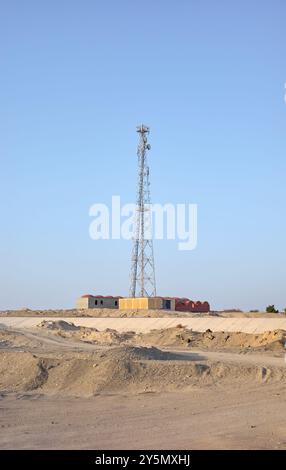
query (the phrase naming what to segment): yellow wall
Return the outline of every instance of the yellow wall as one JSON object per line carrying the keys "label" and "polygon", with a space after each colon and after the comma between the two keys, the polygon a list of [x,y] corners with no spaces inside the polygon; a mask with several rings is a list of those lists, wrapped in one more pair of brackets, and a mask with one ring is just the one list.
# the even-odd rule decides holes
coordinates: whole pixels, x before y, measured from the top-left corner
{"label": "yellow wall", "polygon": [[162,299],[154,297],[150,298],[144,297],[146,298],[127,298],[119,299],[119,309],[161,309],[162,307]]}
{"label": "yellow wall", "polygon": [[76,308],[79,309],[88,309],[89,307],[89,298],[85,297],[83,298],[81,297],[76,300]]}

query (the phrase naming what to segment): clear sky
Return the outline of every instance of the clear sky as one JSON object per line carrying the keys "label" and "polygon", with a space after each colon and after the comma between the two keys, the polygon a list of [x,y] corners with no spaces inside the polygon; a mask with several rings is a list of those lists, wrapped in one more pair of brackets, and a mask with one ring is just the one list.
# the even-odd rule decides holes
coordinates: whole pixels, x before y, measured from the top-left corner
{"label": "clear sky", "polygon": [[176,241],[154,241],[158,293],[210,301],[212,308],[262,308],[271,303],[280,308],[286,307],[285,199],[286,109],[284,84],[286,80],[286,0],[104,0],[24,0],[0,1],[0,198],[1,220],[0,243],[0,309],[19,308],[73,307],[76,297],[84,293],[128,295],[131,243],[124,240],[108,240],[94,241],[89,238],[89,207],[96,202],[110,204],[112,195],[120,195],[123,202],[134,202],[136,191],[136,126],[142,122],[150,126],[152,150],[149,155],[153,202],[198,203],[198,245],[195,251],[178,251]]}

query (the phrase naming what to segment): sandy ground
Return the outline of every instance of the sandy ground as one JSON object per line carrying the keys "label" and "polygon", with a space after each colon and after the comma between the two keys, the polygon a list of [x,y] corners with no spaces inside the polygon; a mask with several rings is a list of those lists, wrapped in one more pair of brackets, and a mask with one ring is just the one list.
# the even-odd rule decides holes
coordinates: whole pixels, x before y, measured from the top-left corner
{"label": "sandy ground", "polygon": [[208,313],[197,313],[162,310],[130,310],[108,309],[106,308],[102,309],[98,308],[94,309],[69,309],[47,310],[34,310],[27,308],[22,308],[17,310],[4,310],[0,311],[0,318],[5,316],[28,317],[40,317],[44,316],[49,317],[94,317],[99,318],[103,317],[126,318],[140,317],[138,318],[151,317],[163,318],[170,317],[179,317],[194,318],[216,316],[214,317],[231,318],[286,318],[286,313],[282,312],[278,313],[254,312],[226,311],[212,311]]}
{"label": "sandy ground", "polygon": [[[184,315],[191,317],[196,314],[175,311],[153,310],[124,310],[103,308],[87,309],[75,309],[53,310],[33,310],[26,308],[16,310],[8,310],[0,311],[0,318],[5,316],[28,317],[59,317],[63,318],[68,317],[94,317],[99,318],[103,317],[124,318],[141,317],[139,318],[152,317],[156,317],[160,318],[165,317],[177,317],[181,312]],[[209,315],[208,313],[203,315]]]}
{"label": "sandy ground", "polygon": [[125,448],[144,449],[286,449],[286,366],[284,356],[285,332],[281,331],[258,335],[230,333],[196,333],[179,327],[145,334],[123,333],[111,331],[100,332],[59,322],[27,330],[0,330],[0,449],[121,449]]}
{"label": "sandy ground", "polygon": [[64,398],[22,395],[6,397],[0,401],[1,431],[0,444],[2,449],[62,449],[209,449],[286,449],[285,387],[277,386],[250,387],[242,393],[221,389],[197,390],[190,393],[174,393],[127,395],[101,395],[91,398]]}

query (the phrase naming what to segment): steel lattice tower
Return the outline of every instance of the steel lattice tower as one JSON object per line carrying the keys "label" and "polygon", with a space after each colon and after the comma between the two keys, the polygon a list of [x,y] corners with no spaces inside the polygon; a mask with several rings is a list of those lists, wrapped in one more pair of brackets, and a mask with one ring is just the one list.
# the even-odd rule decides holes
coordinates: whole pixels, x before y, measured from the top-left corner
{"label": "steel lattice tower", "polygon": [[136,211],[131,266],[130,297],[152,297],[156,296],[156,287],[153,249],[152,230],[152,218],[150,194],[149,168],[147,161],[147,151],[151,148],[147,141],[147,137],[149,133],[149,127],[142,125],[137,127],[137,131],[139,135],[139,140],[137,152],[138,160],[138,181]]}

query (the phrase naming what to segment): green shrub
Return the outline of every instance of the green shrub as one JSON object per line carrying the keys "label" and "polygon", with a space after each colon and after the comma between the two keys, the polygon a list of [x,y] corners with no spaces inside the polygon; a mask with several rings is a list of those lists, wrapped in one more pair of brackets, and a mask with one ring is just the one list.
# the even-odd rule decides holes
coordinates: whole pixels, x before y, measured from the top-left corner
{"label": "green shrub", "polygon": [[268,307],[267,305],[266,312],[269,313],[278,313],[278,310],[276,310],[274,305],[269,305]]}

